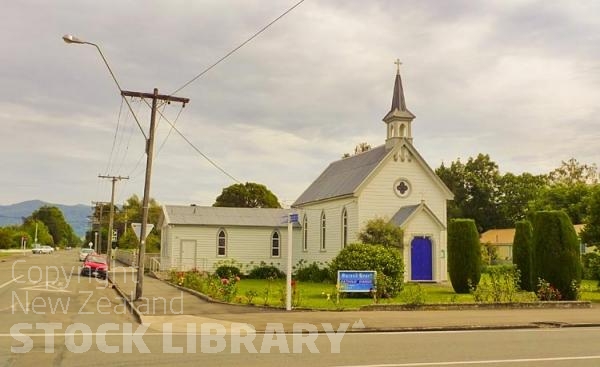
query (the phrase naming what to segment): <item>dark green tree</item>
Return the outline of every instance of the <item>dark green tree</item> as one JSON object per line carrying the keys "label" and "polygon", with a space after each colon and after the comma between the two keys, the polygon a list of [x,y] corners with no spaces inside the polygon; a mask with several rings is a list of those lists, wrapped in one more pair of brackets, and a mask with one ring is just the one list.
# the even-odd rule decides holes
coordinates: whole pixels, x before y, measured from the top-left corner
{"label": "dark green tree", "polygon": [[515,235],[513,243],[513,264],[515,264],[520,273],[520,285],[523,290],[530,291],[535,291],[536,289],[533,277],[533,245],[532,241],[533,231],[532,225],[529,221],[523,220],[525,221],[520,221],[515,224]]}
{"label": "dark green tree", "polygon": [[542,279],[548,282],[557,289],[565,300],[573,300],[577,298],[577,293],[573,286],[581,284],[582,268],[579,256],[579,242],[572,223],[566,213],[562,211],[540,211],[533,214],[533,259],[535,280]]}
{"label": "dark green tree", "polygon": [[278,198],[264,185],[256,183],[248,182],[244,184],[235,184],[223,189],[221,194],[217,197],[213,207],[233,207],[256,208],[281,208]]}
{"label": "dark green tree", "polygon": [[588,207],[587,203],[592,191],[592,187],[587,184],[579,182],[580,183],[568,184],[560,183],[542,188],[538,197],[529,203],[529,212],[557,210],[562,210],[567,213],[573,224],[582,224],[587,215],[587,211]]}
{"label": "dark green tree", "polygon": [[454,202],[449,204],[448,214],[449,218],[461,217],[474,219],[479,226],[478,230],[482,232],[492,228],[499,228],[502,221],[499,209],[499,187],[501,178],[497,164],[490,159],[489,155],[480,154],[475,158],[470,157],[464,165],[458,160],[448,168],[443,165],[435,171],[438,175],[455,195]]}
{"label": "dark green tree", "polygon": [[43,206],[33,212],[30,218],[34,220],[38,220],[44,223],[53,239],[54,244],[58,246],[64,246],[69,245],[71,240],[76,236],[73,229],[66,221],[61,210],[59,208],[52,206]]}
{"label": "dark green tree", "polygon": [[448,241],[447,245],[448,255],[448,271],[452,285],[456,293],[470,293],[470,286],[474,287],[478,285],[481,275],[482,262],[480,241],[475,222],[471,219],[451,219],[448,225]]}
{"label": "dark green tree", "polygon": [[403,248],[403,232],[400,227],[382,218],[375,218],[367,222],[364,229],[358,235],[360,242],[367,244],[376,244],[393,247],[401,249]]}
{"label": "dark green tree", "polygon": [[598,248],[600,244],[600,185],[596,185],[591,188],[591,192],[588,199],[587,206],[587,214],[584,220],[585,225],[583,229],[580,233],[581,240],[588,246],[595,246]]}
{"label": "dark green tree", "polygon": [[538,198],[541,190],[547,186],[547,176],[543,175],[533,175],[529,173],[524,173],[520,175],[515,175],[511,173],[506,173],[501,178],[499,182],[499,197],[498,197],[500,216],[500,220],[497,224],[497,228],[510,228],[517,222],[526,219],[528,210],[528,203]]}

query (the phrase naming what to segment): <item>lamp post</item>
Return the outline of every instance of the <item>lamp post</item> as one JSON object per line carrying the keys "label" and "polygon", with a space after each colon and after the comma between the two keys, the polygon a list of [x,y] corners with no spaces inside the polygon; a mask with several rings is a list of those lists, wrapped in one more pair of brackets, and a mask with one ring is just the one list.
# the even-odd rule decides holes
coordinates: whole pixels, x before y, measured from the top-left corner
{"label": "lamp post", "polygon": [[141,298],[143,287],[145,244],[145,240],[149,207],[150,190],[154,137],[155,123],[157,108],[157,103],[159,100],[169,102],[173,101],[182,103],[184,107],[190,100],[187,98],[175,97],[168,95],[159,95],[156,87],[152,93],[145,93],[126,91],[122,90],[112,70],[98,45],[85,41],[74,36],[68,34],[62,37],[65,42],[69,44],[87,44],[96,47],[102,58],[119,90],[122,97],[133,97],[148,98],[152,99],[152,107],[149,133],[149,137],[146,136],[127,98],[124,98],[146,141],[146,153],[147,157],[145,178],[143,202],[143,209],[140,239],[140,245],[138,257],[138,267],[135,300]]}

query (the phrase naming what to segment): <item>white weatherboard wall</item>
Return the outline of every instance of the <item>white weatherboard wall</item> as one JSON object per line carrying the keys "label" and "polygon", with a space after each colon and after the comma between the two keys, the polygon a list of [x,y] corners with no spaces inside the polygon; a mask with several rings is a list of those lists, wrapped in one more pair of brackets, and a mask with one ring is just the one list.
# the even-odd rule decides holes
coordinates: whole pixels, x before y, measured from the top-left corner
{"label": "white weatherboard wall", "polygon": [[[195,269],[211,272],[215,270],[215,264],[223,260],[234,260],[242,265],[242,270],[246,272],[263,262],[274,265],[283,271],[286,271],[287,241],[287,227],[281,227],[206,226],[196,225],[170,225],[163,232],[164,236],[163,240],[172,246],[165,246],[165,251],[162,255],[161,268],[165,270],[171,269],[186,270]],[[227,238],[227,251],[226,256],[217,256],[217,236],[220,229],[225,231]],[[280,239],[280,257],[271,257],[271,237],[274,230],[279,231]],[[293,230],[293,247],[298,248],[301,241],[301,231],[296,226]]]}
{"label": "white weatherboard wall", "polygon": [[[300,242],[300,253],[294,256],[295,259],[303,259],[309,264],[314,262],[323,263],[330,261],[342,250],[342,212],[345,207],[348,221],[348,244],[357,242],[358,230],[358,208],[356,198],[352,197],[322,202],[316,204],[303,206],[299,211],[299,220],[302,225],[303,216],[306,215],[308,222],[308,246],[307,251],[303,251],[302,242]],[[326,247],[324,251],[321,248],[321,214],[325,212],[326,220]],[[294,260],[294,265],[298,262]]]}
{"label": "white weatherboard wall", "polygon": [[[446,197],[439,186],[435,182],[425,168],[420,165],[416,158],[412,157],[403,162],[399,158],[396,162],[391,154],[373,173],[360,193],[358,204],[360,209],[359,214],[359,220],[362,227],[368,220],[378,217],[385,217],[390,220],[401,207],[419,204],[423,200],[442,222],[446,223]],[[394,183],[400,178],[406,179],[410,184],[411,192],[407,198],[401,198],[394,193]],[[398,150],[400,146],[393,149]]]}

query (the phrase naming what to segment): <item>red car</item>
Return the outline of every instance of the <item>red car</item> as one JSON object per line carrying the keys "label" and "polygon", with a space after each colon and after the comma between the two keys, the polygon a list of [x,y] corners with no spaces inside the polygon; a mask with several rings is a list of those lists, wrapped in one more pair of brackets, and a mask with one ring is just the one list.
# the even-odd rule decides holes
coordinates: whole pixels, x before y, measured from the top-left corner
{"label": "red car", "polygon": [[89,254],[85,259],[83,267],[81,271],[81,275],[94,276],[102,279],[106,279],[107,275],[107,263],[105,258],[101,256],[94,254]]}

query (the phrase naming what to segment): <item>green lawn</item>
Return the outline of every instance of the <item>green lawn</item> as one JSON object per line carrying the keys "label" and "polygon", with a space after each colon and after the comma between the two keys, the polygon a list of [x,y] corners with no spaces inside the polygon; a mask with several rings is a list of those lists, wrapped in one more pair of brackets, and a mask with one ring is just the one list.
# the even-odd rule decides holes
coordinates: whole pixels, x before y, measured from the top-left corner
{"label": "green lawn", "polygon": [[[350,297],[340,294],[339,301],[336,295],[335,284],[303,282],[296,282],[296,295],[293,302],[295,308],[328,309],[332,310],[341,309],[356,309],[360,307],[373,304],[374,300],[367,296],[361,297]],[[456,294],[449,282],[442,284],[433,283],[413,284],[406,284],[400,295],[391,299],[383,299],[378,303],[387,304],[430,304],[453,303],[475,303],[474,297],[470,294]],[[266,305],[278,307],[285,307],[285,280],[276,280],[272,281],[251,279],[242,279],[238,284],[238,290],[233,302],[245,304],[251,303],[259,306]],[[597,286],[599,282],[585,279],[582,283],[581,300],[596,302],[600,302],[600,292]],[[523,301],[531,301],[536,297],[531,293],[519,292],[516,299]]]}

